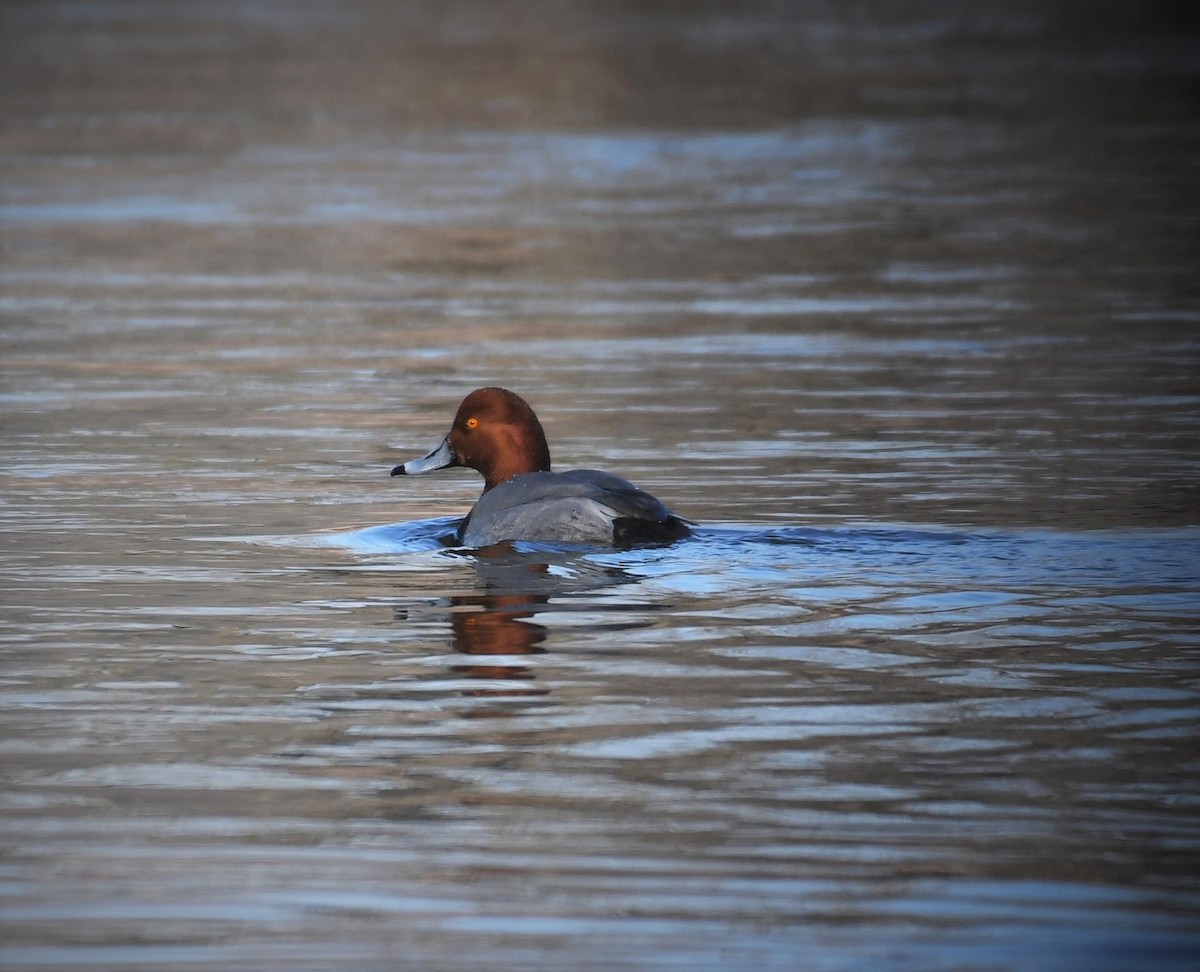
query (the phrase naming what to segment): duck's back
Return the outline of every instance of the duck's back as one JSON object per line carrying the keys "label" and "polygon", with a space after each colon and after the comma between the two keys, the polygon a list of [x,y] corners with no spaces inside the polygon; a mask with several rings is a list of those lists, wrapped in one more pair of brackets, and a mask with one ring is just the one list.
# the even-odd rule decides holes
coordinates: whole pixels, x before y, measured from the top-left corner
{"label": "duck's back", "polygon": [[466,546],[481,547],[507,540],[559,543],[622,545],[644,542],[664,542],[688,535],[687,521],[671,513],[658,499],[617,476],[597,470],[574,470],[562,473],[534,472],[517,476],[484,493],[460,529],[460,541]]}

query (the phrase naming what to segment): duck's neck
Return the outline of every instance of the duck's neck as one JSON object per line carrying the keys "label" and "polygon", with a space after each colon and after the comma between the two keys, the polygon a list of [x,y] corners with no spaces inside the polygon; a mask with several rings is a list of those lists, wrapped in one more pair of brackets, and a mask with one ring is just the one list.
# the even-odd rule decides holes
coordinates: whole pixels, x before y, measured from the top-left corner
{"label": "duck's neck", "polygon": [[526,436],[519,439],[515,437],[505,447],[498,452],[503,458],[491,465],[485,478],[484,493],[516,476],[539,471],[550,471],[551,461],[548,447],[543,436],[535,437]]}

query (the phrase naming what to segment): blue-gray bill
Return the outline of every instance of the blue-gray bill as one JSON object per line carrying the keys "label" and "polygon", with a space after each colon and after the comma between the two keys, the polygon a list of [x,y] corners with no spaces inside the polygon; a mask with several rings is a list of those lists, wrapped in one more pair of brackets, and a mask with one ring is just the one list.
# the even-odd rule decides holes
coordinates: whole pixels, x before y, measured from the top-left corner
{"label": "blue-gray bill", "polygon": [[427,455],[421,458],[410,460],[394,467],[391,472],[391,476],[404,475],[414,475],[449,467],[454,466],[458,464],[447,436],[436,448]]}

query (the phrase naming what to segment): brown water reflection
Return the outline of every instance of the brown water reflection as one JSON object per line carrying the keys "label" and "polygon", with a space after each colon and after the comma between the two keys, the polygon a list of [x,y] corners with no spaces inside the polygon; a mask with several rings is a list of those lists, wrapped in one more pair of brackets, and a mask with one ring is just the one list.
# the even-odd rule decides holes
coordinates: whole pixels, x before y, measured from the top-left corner
{"label": "brown water reflection", "polygon": [[[1193,969],[1200,954],[1197,607],[1200,602],[1200,293],[1196,286],[1197,37],[1182,7],[1169,4],[750,4],[106,2],[30,2],[0,6],[0,565],[5,626],[0,631],[0,961],[6,968],[323,969],[437,968]],[[399,484],[386,471],[443,433],[446,415],[470,388],[498,382],[529,397],[563,466],[611,468],[703,525],[671,547],[606,553],[518,547],[481,557],[437,541],[479,492],[470,473]]]}

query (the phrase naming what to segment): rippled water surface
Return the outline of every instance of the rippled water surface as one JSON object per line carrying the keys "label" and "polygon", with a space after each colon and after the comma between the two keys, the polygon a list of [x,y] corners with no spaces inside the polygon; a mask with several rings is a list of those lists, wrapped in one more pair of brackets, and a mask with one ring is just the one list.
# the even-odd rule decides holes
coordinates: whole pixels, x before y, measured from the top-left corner
{"label": "rippled water surface", "polygon": [[[15,969],[1195,969],[1200,962],[1200,458],[1196,34],[1135,5],[1018,4],[986,15],[949,3],[879,3],[870,16],[820,5],[475,4],[51,3],[6,3],[0,42],[0,398],[3,402],[0,538],[4,623],[0,633],[0,966]],[[539,411],[558,467],[606,468],[635,480],[700,526],[674,545],[615,551],[527,546],[468,552],[440,542],[481,489],[468,470],[391,481],[389,468],[436,445],[464,393],[486,383],[515,388]]]}

